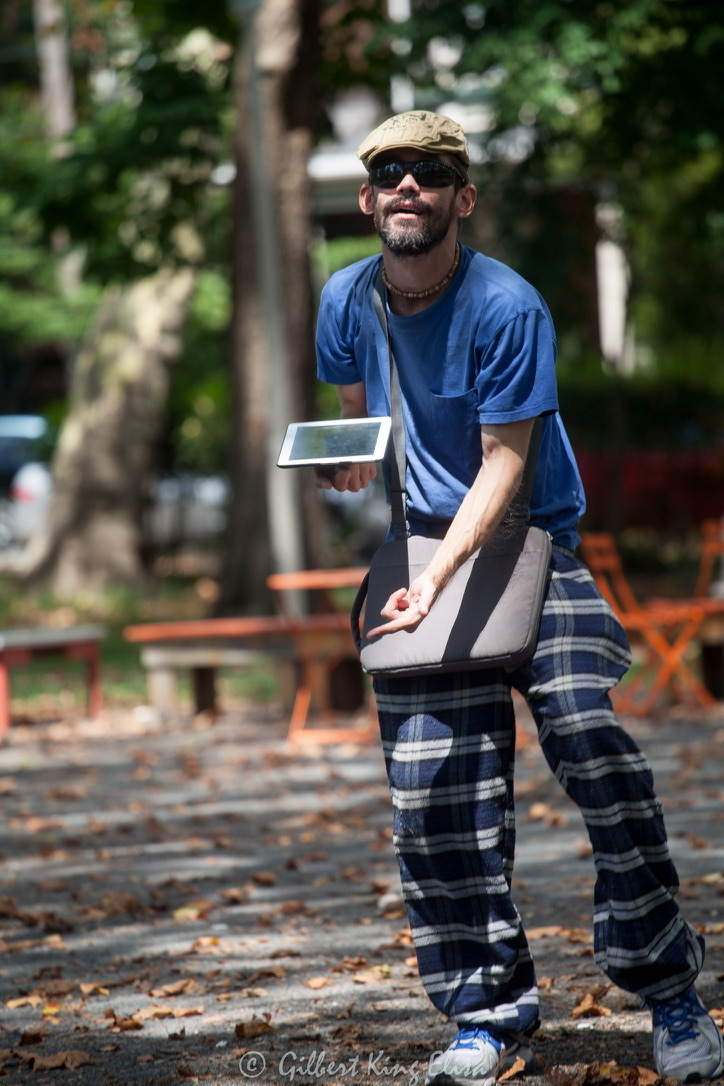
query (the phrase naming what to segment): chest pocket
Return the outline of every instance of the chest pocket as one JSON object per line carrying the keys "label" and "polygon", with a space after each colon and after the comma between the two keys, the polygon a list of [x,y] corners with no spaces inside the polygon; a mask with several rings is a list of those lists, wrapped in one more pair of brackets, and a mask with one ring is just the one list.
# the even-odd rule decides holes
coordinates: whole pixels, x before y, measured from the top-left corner
{"label": "chest pocket", "polygon": [[478,396],[475,388],[464,393],[450,396],[429,393],[430,409],[433,422],[436,450],[441,462],[457,477],[466,476],[460,480],[466,482],[479,471],[482,460],[481,430],[478,414]]}

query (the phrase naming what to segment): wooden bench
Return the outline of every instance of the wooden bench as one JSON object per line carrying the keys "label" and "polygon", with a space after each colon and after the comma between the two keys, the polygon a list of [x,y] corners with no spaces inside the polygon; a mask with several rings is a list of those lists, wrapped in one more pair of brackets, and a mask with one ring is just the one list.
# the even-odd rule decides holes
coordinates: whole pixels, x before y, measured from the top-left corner
{"label": "wooden bench", "polygon": [[252,616],[151,623],[126,627],[123,636],[129,641],[143,646],[142,659],[149,672],[149,694],[156,707],[163,709],[174,696],[174,671],[187,668],[192,672],[196,710],[216,710],[216,673],[219,666],[247,666],[258,656],[270,656],[280,664],[292,655],[297,673],[288,737],[293,743],[307,738],[316,742],[328,742],[348,738],[358,741],[370,738],[371,734],[359,728],[307,728],[312,706],[318,708],[326,719],[334,715],[330,699],[330,679],[337,665],[356,652],[346,614],[333,613],[293,617],[284,615]]}
{"label": "wooden bench", "polygon": [[86,664],[87,711],[90,717],[98,716],[102,708],[102,692],[100,680],[100,644],[106,634],[105,626],[97,625],[82,625],[58,629],[36,628],[13,628],[0,630],[0,738],[6,734],[10,726],[10,668],[27,665],[34,659],[45,656],[56,656],[69,660],[81,660]]}

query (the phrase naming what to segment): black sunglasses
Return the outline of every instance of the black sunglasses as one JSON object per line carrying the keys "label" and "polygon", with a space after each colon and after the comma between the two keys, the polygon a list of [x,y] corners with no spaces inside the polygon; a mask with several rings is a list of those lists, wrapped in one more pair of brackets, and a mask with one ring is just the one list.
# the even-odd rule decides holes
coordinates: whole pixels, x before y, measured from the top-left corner
{"label": "black sunglasses", "polygon": [[444,188],[454,184],[457,177],[466,185],[468,180],[460,169],[452,165],[433,159],[414,162],[393,161],[370,169],[369,174],[370,183],[375,187],[385,189],[396,188],[407,174],[411,174],[418,185],[422,188]]}

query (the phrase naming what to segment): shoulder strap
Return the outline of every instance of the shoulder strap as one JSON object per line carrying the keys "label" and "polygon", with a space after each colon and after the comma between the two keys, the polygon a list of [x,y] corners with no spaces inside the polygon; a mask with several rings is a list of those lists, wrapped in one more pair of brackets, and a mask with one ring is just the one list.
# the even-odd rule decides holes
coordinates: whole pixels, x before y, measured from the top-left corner
{"label": "shoulder strap", "polygon": [[406,470],[406,442],[399,379],[391,347],[382,275],[381,264],[374,287],[374,305],[386,339],[389,363],[390,402],[392,423],[391,430],[391,441],[392,453],[390,465],[391,476],[390,481],[391,527],[393,538],[398,539],[409,537],[409,524],[407,520],[407,495],[405,486]]}

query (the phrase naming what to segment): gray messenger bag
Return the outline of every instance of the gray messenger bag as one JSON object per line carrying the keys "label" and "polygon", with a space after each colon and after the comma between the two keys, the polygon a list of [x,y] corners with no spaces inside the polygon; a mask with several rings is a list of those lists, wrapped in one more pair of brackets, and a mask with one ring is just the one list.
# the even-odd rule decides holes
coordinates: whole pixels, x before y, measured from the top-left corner
{"label": "gray messenger bag", "polygon": [[380,612],[393,592],[407,586],[428,566],[441,540],[435,537],[410,535],[407,526],[405,481],[406,473],[405,435],[398,376],[391,349],[380,280],[375,290],[375,306],[386,335],[389,348],[392,430],[391,483],[392,538],[378,549],[354,602],[351,617],[352,631],[364,672],[374,675],[432,674],[481,668],[515,668],[534,654],[549,575],[551,540],[546,531],[526,524],[543,420],[535,420],[520,492],[515,504],[517,516],[507,518],[489,542],[462,564],[436,600],[427,617],[414,630],[400,630],[369,640],[365,632],[383,623]]}

